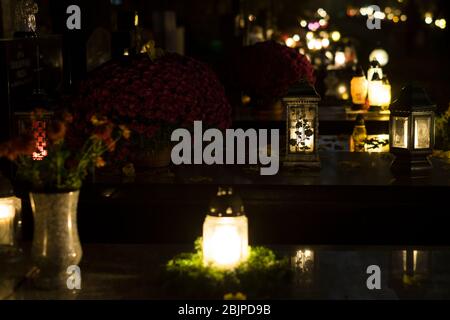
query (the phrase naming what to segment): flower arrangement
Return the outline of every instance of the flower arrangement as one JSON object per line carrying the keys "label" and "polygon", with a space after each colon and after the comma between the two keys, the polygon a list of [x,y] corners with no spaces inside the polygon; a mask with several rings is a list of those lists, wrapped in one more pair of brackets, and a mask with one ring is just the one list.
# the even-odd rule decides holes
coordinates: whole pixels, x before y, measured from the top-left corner
{"label": "flower arrangement", "polygon": [[169,143],[171,131],[175,128],[192,126],[194,120],[202,120],[205,125],[222,129],[229,127],[231,120],[231,108],[225,96],[224,89],[213,71],[206,65],[194,59],[173,53],[166,53],[152,60],[147,53],[107,63],[92,73],[88,80],[82,84],[79,93],[73,102],[73,106],[80,118],[78,122],[80,129],[84,128],[84,123],[96,113],[107,114],[111,119],[126,124],[134,134],[132,140],[139,143],[140,148],[156,148],[158,143]]}
{"label": "flower arrangement", "polygon": [[[130,131],[123,125],[116,125],[106,118],[93,115],[89,122],[89,130],[80,134],[76,129],[73,116],[67,112],[59,112],[48,122],[46,133],[48,153],[39,161],[33,159],[32,155],[36,147],[35,137],[28,134],[14,138],[0,145],[0,157],[5,157],[17,164],[17,176],[18,180],[34,191],[43,192],[51,192],[70,191],[79,189],[90,168],[104,166],[105,162],[101,155],[108,151],[113,151],[118,140],[123,137],[129,139]],[[43,110],[36,110],[32,115],[32,120],[42,120]]]}
{"label": "flower arrangement", "polygon": [[315,82],[314,70],[309,60],[295,49],[284,46],[274,41],[267,41],[258,43],[254,45],[243,48],[239,55],[235,60],[235,64],[233,70],[233,81],[239,88],[243,92],[253,98],[262,99],[266,101],[275,100],[286,94],[291,86],[302,79],[306,80],[313,86]]}

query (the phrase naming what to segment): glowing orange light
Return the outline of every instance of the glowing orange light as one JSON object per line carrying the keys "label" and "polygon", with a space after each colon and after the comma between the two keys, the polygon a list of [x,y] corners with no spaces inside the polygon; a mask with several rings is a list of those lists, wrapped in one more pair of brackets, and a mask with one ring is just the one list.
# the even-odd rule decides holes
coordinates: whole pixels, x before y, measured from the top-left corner
{"label": "glowing orange light", "polygon": [[34,120],[32,123],[32,127],[33,135],[35,139],[36,149],[33,153],[32,156],[33,160],[40,161],[44,159],[47,155],[48,153],[46,147],[47,147],[46,130],[46,122],[41,120]]}

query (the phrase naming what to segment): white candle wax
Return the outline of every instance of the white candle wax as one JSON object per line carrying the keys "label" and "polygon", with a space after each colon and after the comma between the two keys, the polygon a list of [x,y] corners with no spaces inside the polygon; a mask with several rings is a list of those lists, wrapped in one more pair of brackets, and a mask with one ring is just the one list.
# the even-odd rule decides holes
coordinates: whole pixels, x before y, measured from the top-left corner
{"label": "white candle wax", "polygon": [[13,201],[8,200],[4,201],[5,200],[0,200],[0,245],[13,245],[14,239],[14,223],[15,209]]}

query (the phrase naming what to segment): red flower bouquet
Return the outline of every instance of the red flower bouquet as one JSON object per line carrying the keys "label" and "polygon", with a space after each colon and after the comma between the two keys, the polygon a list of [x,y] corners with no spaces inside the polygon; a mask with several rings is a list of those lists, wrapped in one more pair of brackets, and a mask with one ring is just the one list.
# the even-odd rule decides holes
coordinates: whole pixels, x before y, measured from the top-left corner
{"label": "red flower bouquet", "polygon": [[301,79],[305,79],[313,86],[315,82],[314,70],[313,67],[306,57],[298,52],[296,49],[289,48],[274,41],[267,41],[243,48],[242,51],[235,61],[234,74],[234,81],[241,91],[254,98],[261,99],[271,102],[286,94],[289,88]]}
{"label": "red flower bouquet", "polygon": [[[101,167],[105,165],[103,157],[105,153],[113,151],[117,142],[122,138],[128,139],[131,132],[123,125],[115,124],[105,117],[94,115],[85,125],[85,129],[82,133],[75,129],[74,117],[69,113],[58,110],[47,124],[46,133],[46,143],[47,151],[44,157],[38,160],[34,159],[32,155],[36,151],[36,138],[28,133],[15,137],[10,140],[0,144],[0,158],[5,158],[16,163],[17,169],[17,178],[20,183],[34,191],[43,192],[66,192],[80,189],[83,181],[92,167]],[[36,110],[32,115],[32,120],[43,120],[44,110]]]}
{"label": "red flower bouquet", "polygon": [[168,53],[155,60],[151,60],[148,55],[144,54],[124,60],[109,62],[93,72],[88,80],[83,83],[73,105],[78,115],[83,118],[79,122],[80,127],[95,114],[106,114],[112,119],[116,119],[123,123],[141,140],[169,143],[171,130],[178,127],[190,128],[195,120],[201,120],[205,126],[215,127],[223,129],[229,127],[231,120],[231,108],[227,100],[222,86],[213,71],[206,65],[191,58],[172,53]]}

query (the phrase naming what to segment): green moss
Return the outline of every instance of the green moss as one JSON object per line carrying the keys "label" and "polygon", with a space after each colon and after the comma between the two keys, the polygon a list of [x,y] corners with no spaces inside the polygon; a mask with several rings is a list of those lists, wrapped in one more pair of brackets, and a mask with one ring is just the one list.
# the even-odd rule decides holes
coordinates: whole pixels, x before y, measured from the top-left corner
{"label": "green moss", "polygon": [[288,258],[278,259],[272,250],[262,247],[255,247],[250,249],[249,258],[234,269],[231,270],[218,268],[211,265],[205,266],[203,262],[201,243],[201,237],[195,243],[196,252],[190,253],[183,253],[176,256],[166,264],[164,276],[164,283],[169,295],[178,297],[189,298],[202,298],[223,299],[231,294],[240,297],[244,296],[253,299],[276,298],[280,296],[286,296],[286,288],[289,287],[291,276],[291,270]]}

